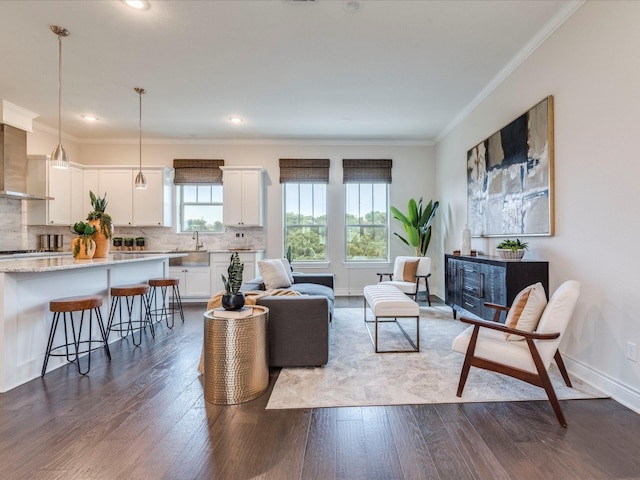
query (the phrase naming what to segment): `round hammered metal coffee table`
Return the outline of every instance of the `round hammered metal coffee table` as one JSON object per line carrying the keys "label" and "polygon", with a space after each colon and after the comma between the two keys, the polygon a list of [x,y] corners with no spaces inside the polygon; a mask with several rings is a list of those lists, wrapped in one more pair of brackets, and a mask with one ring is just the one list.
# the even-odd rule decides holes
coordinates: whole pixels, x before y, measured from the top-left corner
{"label": "round hammered metal coffee table", "polygon": [[204,315],[204,395],[207,402],[227,405],[247,402],[260,396],[266,391],[269,381],[266,332],[269,309],[262,306],[252,306],[254,314],[245,318],[226,318],[214,317],[214,310],[209,310]]}

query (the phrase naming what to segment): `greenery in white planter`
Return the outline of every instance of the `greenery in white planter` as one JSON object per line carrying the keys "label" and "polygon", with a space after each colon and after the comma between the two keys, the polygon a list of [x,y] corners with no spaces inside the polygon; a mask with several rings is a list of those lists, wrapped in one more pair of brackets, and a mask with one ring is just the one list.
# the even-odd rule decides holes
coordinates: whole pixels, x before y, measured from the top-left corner
{"label": "greenery in white planter", "polygon": [[499,243],[497,246],[498,249],[515,251],[520,250],[528,250],[528,243],[522,243],[520,239],[511,240],[510,238]]}
{"label": "greenery in white planter", "polygon": [[234,295],[239,292],[242,282],[244,264],[240,262],[238,252],[233,252],[230,259],[230,264],[227,271],[228,277],[221,274],[222,279],[225,289],[225,293]]}

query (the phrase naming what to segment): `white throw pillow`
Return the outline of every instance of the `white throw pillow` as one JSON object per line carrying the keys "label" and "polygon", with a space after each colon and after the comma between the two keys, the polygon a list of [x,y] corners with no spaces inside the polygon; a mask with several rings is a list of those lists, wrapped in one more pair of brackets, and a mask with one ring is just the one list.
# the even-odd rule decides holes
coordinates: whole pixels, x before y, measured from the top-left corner
{"label": "white throw pillow", "polygon": [[280,288],[286,288],[291,286],[291,282],[284,266],[283,262],[278,259],[267,259],[258,261],[258,268],[266,289],[268,290]]}
{"label": "white throw pillow", "polygon": [[283,263],[291,284],[295,283],[294,282],[294,279],[292,270],[289,262],[287,258],[283,258],[278,259]]}

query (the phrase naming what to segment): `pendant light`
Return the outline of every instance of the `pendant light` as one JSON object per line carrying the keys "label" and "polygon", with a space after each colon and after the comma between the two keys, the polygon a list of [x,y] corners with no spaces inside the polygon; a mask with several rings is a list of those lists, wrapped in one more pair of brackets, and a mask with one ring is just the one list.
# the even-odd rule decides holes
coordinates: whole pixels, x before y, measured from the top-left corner
{"label": "pendant light", "polygon": [[142,95],[146,93],[146,90],[143,88],[137,87],[133,89],[139,94],[139,171],[135,179],[134,185],[136,189],[147,189],[147,182],[145,177],[141,170],[142,160]]}
{"label": "pendant light", "polygon": [[52,152],[51,157],[51,166],[58,168],[69,168],[69,158],[62,145],[61,138],[61,101],[62,67],[62,37],[65,37],[69,35],[69,31],[63,27],[52,25],[50,27],[54,34],[58,35],[59,49],[59,60],[58,65],[59,69],[58,82],[58,124],[59,142]]}

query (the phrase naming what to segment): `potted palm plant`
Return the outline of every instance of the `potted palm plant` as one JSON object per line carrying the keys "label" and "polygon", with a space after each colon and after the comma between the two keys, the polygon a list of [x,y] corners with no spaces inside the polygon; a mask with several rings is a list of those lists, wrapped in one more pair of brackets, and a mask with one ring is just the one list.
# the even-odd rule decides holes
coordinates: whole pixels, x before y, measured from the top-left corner
{"label": "potted palm plant", "polygon": [[107,205],[106,198],[106,194],[102,197],[98,197],[90,190],[90,198],[93,209],[86,218],[89,222],[96,230],[94,237],[96,244],[95,258],[104,258],[108,256],[110,248],[110,244],[109,240],[113,234],[113,223],[111,217],[105,211]]}
{"label": "potted palm plant", "polygon": [[96,244],[93,237],[96,232],[96,229],[88,223],[80,221],[70,227],[70,231],[77,236],[72,239],[71,246],[71,250],[75,259],[90,259],[94,257],[96,249]]}
{"label": "potted palm plant", "polygon": [[239,291],[242,283],[243,272],[244,264],[240,262],[239,256],[237,252],[233,252],[230,259],[230,263],[227,271],[228,275],[226,278],[222,273],[221,275],[225,290],[221,300],[221,303],[224,309],[229,310],[239,310],[245,305],[245,298],[243,293]]}
{"label": "potted palm plant", "polygon": [[415,248],[415,252],[416,256],[425,256],[431,239],[431,224],[439,206],[439,202],[430,201],[423,210],[423,200],[421,197],[417,203],[412,197],[408,203],[408,208],[406,216],[395,207],[390,207],[391,213],[396,220],[400,221],[407,235],[407,239],[395,232],[394,233],[402,242]]}

